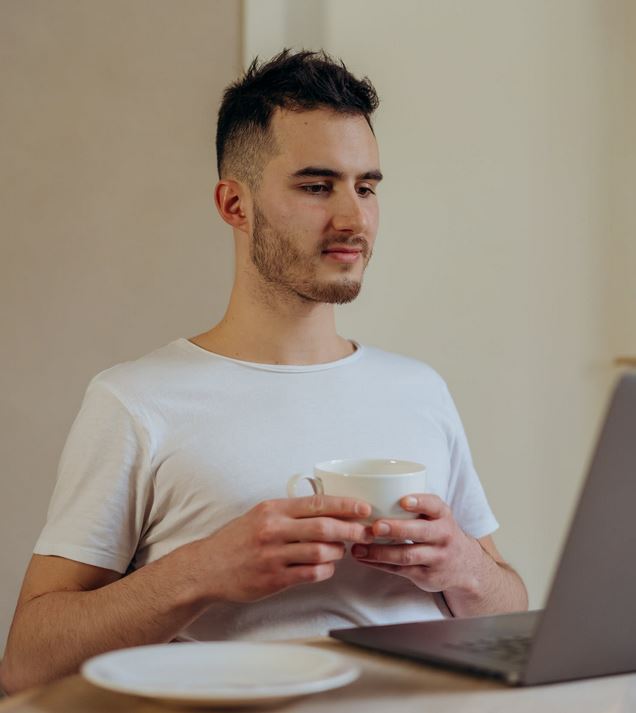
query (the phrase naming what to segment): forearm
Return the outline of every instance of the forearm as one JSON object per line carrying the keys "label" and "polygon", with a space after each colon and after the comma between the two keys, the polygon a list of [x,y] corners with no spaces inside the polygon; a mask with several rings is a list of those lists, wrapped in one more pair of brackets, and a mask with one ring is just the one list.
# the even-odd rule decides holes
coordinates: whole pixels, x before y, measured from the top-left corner
{"label": "forearm", "polygon": [[[354,499],[329,496],[265,500],[207,537],[185,545],[124,578],[92,587],[76,583],[82,579],[58,573],[26,576],[4,659],[0,665],[0,685],[12,692],[73,672],[88,657],[121,647],[168,642],[215,601],[245,603],[259,600],[293,586],[324,581],[333,575],[335,566],[346,553],[345,542],[370,542],[364,525],[356,520],[370,516],[370,505]],[[37,582],[72,582],[69,586],[37,587]]]}
{"label": "forearm", "polygon": [[528,600],[526,588],[520,576],[506,563],[498,562],[475,540],[476,556],[472,574],[465,587],[444,590],[443,594],[449,609],[454,617],[463,617],[503,613],[527,610]]}
{"label": "forearm", "polygon": [[10,693],[75,672],[84,660],[102,652],[130,646],[168,642],[203,611],[209,603],[198,597],[192,573],[195,569],[190,563],[190,558],[185,546],[117,581],[92,591],[59,591],[47,593],[25,602],[16,613],[2,664],[2,686]]}

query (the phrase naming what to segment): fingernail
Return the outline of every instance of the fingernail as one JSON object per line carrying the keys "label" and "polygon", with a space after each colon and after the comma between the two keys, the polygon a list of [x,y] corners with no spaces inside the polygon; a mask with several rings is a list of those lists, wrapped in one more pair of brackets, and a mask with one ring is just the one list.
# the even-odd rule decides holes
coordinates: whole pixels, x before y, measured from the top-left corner
{"label": "fingernail", "polygon": [[390,531],[390,526],[386,523],[382,522],[382,523],[377,524],[375,528],[377,534],[380,535],[385,535],[389,533]]}
{"label": "fingernail", "polygon": [[404,506],[408,508],[412,508],[416,506],[417,504],[417,500],[414,496],[409,496],[404,499]]}
{"label": "fingernail", "polygon": [[355,545],[352,551],[353,555],[357,557],[363,558],[367,556],[368,552],[368,548],[363,546],[357,545]]}
{"label": "fingernail", "polygon": [[370,514],[371,510],[369,504],[357,502],[355,506],[355,511],[357,515],[362,517],[366,517]]}

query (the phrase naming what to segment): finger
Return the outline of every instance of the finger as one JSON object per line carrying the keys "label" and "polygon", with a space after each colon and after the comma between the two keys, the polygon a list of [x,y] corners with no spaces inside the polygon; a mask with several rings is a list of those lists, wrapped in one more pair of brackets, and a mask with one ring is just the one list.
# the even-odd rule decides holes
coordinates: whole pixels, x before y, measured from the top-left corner
{"label": "finger", "polygon": [[395,565],[359,560],[360,564],[365,566],[370,567],[404,577],[416,583],[423,591],[434,592],[441,591],[439,584],[433,577],[429,577],[428,570],[424,569],[420,566],[407,566],[403,567]]}
{"label": "finger", "polygon": [[302,543],[290,543],[283,548],[282,557],[283,564],[288,565],[315,564],[326,563],[341,560],[346,552],[346,546],[341,542],[332,542],[328,543],[318,542],[310,542]]}
{"label": "finger", "polygon": [[439,560],[439,553],[438,548],[432,546],[419,544],[411,545],[356,545],[352,549],[352,554],[356,559],[405,567],[414,566],[434,566]]}
{"label": "finger", "polygon": [[444,501],[436,495],[432,494],[423,494],[413,494],[404,497],[399,501],[402,508],[410,512],[421,514],[431,519],[438,519],[445,516],[450,513],[450,510]]}
{"label": "finger", "polygon": [[407,576],[407,572],[412,570],[414,568],[406,567],[401,567],[397,565],[393,565],[363,560],[358,560],[360,564],[395,574],[403,576]]}
{"label": "finger", "polygon": [[326,580],[333,576],[335,570],[335,566],[332,562],[312,565],[293,565],[286,568],[283,578],[283,587],[304,583],[312,583]]}
{"label": "finger", "polygon": [[408,540],[419,543],[436,544],[442,542],[443,536],[439,522],[418,518],[417,519],[401,520],[378,520],[373,523],[371,528],[375,537],[389,538],[397,540]]}
{"label": "finger", "polygon": [[315,495],[288,499],[287,513],[292,517],[301,518],[324,516],[348,518],[367,518],[371,513],[371,506],[363,500],[327,495]]}
{"label": "finger", "polygon": [[369,543],[373,541],[373,536],[368,528],[358,522],[350,521],[329,517],[312,517],[314,518],[291,519],[284,524],[283,533],[284,539],[289,542],[351,542]]}

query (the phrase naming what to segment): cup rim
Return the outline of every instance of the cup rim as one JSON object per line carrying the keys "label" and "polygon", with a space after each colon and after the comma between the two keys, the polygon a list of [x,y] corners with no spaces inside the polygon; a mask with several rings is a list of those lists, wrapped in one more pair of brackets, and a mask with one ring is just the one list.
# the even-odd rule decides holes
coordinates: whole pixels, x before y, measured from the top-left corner
{"label": "cup rim", "polygon": [[[396,477],[420,474],[426,471],[426,466],[421,463],[399,459],[387,458],[349,458],[345,459],[337,459],[325,461],[318,463],[314,466],[314,473],[318,474],[322,472],[335,475],[340,475],[350,477],[376,477],[385,475]],[[358,464],[365,461],[368,462],[394,464],[398,463],[404,465],[404,470],[396,473],[371,473],[349,472],[343,471],[343,465],[346,469],[346,464],[351,464],[351,468],[360,469],[353,464]]]}

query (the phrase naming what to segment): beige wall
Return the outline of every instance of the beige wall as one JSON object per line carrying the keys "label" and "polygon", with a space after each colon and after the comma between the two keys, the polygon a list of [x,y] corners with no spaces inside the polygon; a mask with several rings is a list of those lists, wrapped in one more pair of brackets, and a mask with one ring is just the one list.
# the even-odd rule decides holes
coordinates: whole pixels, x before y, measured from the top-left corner
{"label": "beige wall", "polygon": [[0,194],[2,222],[2,254],[0,283],[2,480],[0,500],[0,646],[2,650],[22,575],[45,515],[61,449],[89,379],[103,368],[146,352],[178,336],[189,336],[207,328],[222,315],[232,279],[233,241],[213,206],[212,189],[216,179],[213,142],[220,91],[240,71],[240,8],[236,0],[107,0],[4,0],[0,5],[0,85],[2,92],[0,119]]}
{"label": "beige wall", "polygon": [[609,267],[607,274],[607,317],[610,323],[612,347],[617,354],[636,355],[636,122],[636,2],[626,0],[624,11],[617,18],[620,24],[617,28],[612,50],[617,62],[618,70],[611,76],[613,97],[615,109],[612,128],[613,140],[611,157],[612,165],[612,184],[610,208],[612,219],[612,236]]}
{"label": "beige wall", "polygon": [[3,465],[0,516],[2,575],[0,590],[0,647],[6,633],[21,576],[44,517],[60,451],[88,380],[103,367],[141,354],[173,338],[201,332],[223,313],[231,281],[231,238],[212,207],[214,121],[221,89],[238,72],[240,55],[271,54],[285,44],[325,47],[342,56],[354,71],[371,76],[383,100],[376,125],[386,179],[381,188],[382,222],[375,255],[361,298],[338,313],[341,333],[429,361],[448,381],[462,412],[478,468],[502,525],[498,544],[528,581],[534,606],[541,603],[614,371],[610,363],[615,352],[636,352],[635,289],[636,215],[631,196],[636,175],[635,10],[630,0],[435,0],[365,1],[245,0],[245,42],[239,39],[239,4],[231,0],[55,0],[5,0],[0,5],[0,83],[5,103],[0,118],[0,173],[3,225],[0,291]]}

